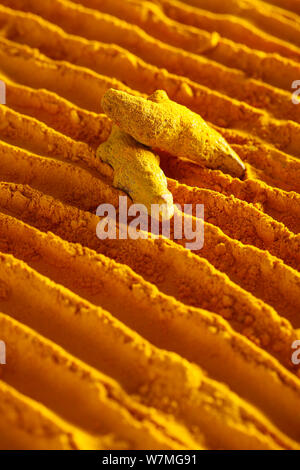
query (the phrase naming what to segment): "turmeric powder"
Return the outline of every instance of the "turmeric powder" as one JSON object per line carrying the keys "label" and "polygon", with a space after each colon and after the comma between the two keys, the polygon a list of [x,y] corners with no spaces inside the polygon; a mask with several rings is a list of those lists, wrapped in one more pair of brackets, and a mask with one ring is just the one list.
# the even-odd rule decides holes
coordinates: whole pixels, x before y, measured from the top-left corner
{"label": "turmeric powder", "polygon": [[[300,48],[286,42],[288,12],[277,14],[276,38],[273,29],[256,29],[251,37],[248,26],[234,14],[229,18],[178,5],[178,0],[154,0],[171,6],[165,13],[178,22],[172,24],[163,16],[146,17],[142,0],[123,0],[125,6],[118,12],[121,0],[1,0],[0,4],[0,78],[7,84],[7,106],[0,105],[0,339],[7,347],[7,365],[0,365],[0,449],[281,449],[300,448],[300,370],[298,348],[294,346],[300,337],[300,107],[294,106],[290,98],[291,84],[299,70]],[[242,180],[199,165],[209,166],[217,139],[196,115],[167,99],[165,93],[158,92],[129,113],[117,107],[115,122],[127,118],[137,134],[131,136],[116,126],[110,138],[112,120],[99,113],[99,101],[109,86],[145,98],[155,90],[165,89],[170,97],[211,121],[248,167]],[[94,212],[101,202],[117,209],[120,192],[112,188],[114,175],[129,191],[133,186],[135,200],[149,202],[165,187],[172,193],[175,205],[174,224],[170,225],[170,237],[163,233],[163,224],[148,224],[123,218],[120,203],[115,237],[101,240],[96,236],[99,218]],[[191,46],[195,51],[200,43],[191,39],[195,33],[185,25],[222,30],[226,37],[229,23],[235,26],[229,36],[236,42],[220,37],[217,47],[205,53],[205,58],[187,51]],[[198,227],[197,204],[205,204],[205,242],[201,250],[186,250],[189,233],[185,218],[191,220],[190,232]],[[146,148],[136,132],[149,134],[153,141]],[[97,146],[115,171],[96,155]],[[253,10],[264,12],[261,1],[253,2]],[[163,144],[169,144],[169,155],[160,154]],[[168,178],[168,186],[160,175],[159,165]],[[297,0],[276,0],[286,6]],[[144,235],[135,239],[131,234],[141,231]],[[182,16],[169,15],[171,7]],[[192,155],[204,160],[194,164]]]}
{"label": "turmeric powder", "polygon": [[170,100],[164,90],[158,90],[146,99],[130,95],[126,92],[110,89],[104,95],[102,101],[102,107],[104,111],[120,128],[145,145],[168,152],[169,154],[188,159],[213,169],[219,169],[236,177],[240,177],[244,174],[245,166],[238,156],[221,135],[216,131],[207,125],[201,116],[191,111],[187,108]]}
{"label": "turmeric powder", "polygon": [[110,164],[114,169],[114,177],[113,184],[115,187],[125,191],[135,203],[140,203],[144,205],[151,214],[151,205],[156,204],[160,206],[159,213],[160,217],[168,219],[174,215],[173,198],[167,187],[167,180],[159,165],[159,156],[143,145],[137,142],[129,135],[121,131],[117,126],[113,126],[111,134],[108,140],[99,146],[97,153],[98,157],[105,162]]}

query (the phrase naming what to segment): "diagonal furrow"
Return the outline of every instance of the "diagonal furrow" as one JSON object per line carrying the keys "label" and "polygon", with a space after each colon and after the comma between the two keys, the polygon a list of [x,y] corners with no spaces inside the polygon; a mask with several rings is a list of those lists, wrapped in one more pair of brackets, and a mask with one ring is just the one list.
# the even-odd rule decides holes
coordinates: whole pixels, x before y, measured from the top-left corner
{"label": "diagonal furrow", "polygon": [[[300,165],[297,160],[278,151],[244,137],[238,140],[234,133],[217,128],[230,141],[238,141],[244,144],[233,145],[240,155],[252,163],[251,173],[255,172],[255,168],[261,168],[255,173],[256,179],[241,181],[219,172],[203,168],[191,163],[174,158],[163,157],[161,161],[164,170],[169,177],[180,181],[190,186],[196,186],[214,190],[228,195],[232,194],[236,197],[255,204],[258,208],[277,220],[284,223],[290,230],[296,233],[300,232],[299,217],[299,196],[295,193],[288,193],[269,186],[258,180],[269,181],[272,186],[282,187],[287,190],[300,190],[299,184],[300,178]],[[11,108],[45,122],[49,126],[76,140],[84,140],[94,149],[108,137],[111,127],[110,123],[104,115],[98,115],[83,110],[67,102],[56,95],[44,90],[36,90],[9,83],[7,89],[7,102]],[[105,165],[98,164],[96,168],[99,176],[110,182],[111,170]],[[39,146],[36,151],[51,156],[48,146]],[[86,163],[93,161],[93,154],[88,150]],[[66,152],[62,144],[58,149],[64,156]],[[78,147],[76,153],[80,155],[83,147]],[[48,132],[48,140],[52,138],[53,134]],[[30,132],[30,140],[32,145],[33,136]],[[57,135],[55,147],[60,136]],[[23,133],[21,128],[18,136]],[[56,152],[56,158],[60,157]],[[29,145],[24,142],[25,147]]]}
{"label": "diagonal furrow", "polygon": [[[217,291],[223,292],[224,282],[205,260],[183,249],[177,244],[163,239],[113,240],[98,240],[95,236],[96,226],[99,219],[91,214],[62,204],[27,187],[26,186],[1,183],[1,204],[2,208],[43,231],[50,230],[67,240],[76,243],[80,238],[84,245],[129,266],[137,273],[156,285],[163,291],[189,304],[207,307],[207,304],[201,304],[205,292],[211,291],[213,295],[208,305],[212,311],[216,311],[231,321],[235,328],[259,344],[265,343],[275,354],[279,352],[284,362],[289,358],[292,339],[295,335],[289,323],[278,316],[273,309],[259,307],[253,309],[253,315],[242,315],[235,306],[238,296],[233,300],[228,289],[229,295],[216,295]],[[279,313],[293,319],[294,324],[298,323],[299,281],[299,274],[275,258],[262,256],[264,252],[249,246],[244,246],[223,235],[223,241],[227,243],[232,251],[235,249],[245,270],[242,275],[249,271],[253,275],[240,279],[229,262],[228,256],[220,255],[225,243],[215,242],[212,262],[232,277],[237,277],[241,285],[263,299],[270,297]],[[271,322],[269,333],[275,328],[277,338],[273,341],[263,339],[266,322]],[[252,267],[257,264],[251,260],[251,256],[264,258],[263,270]],[[167,274],[172,265],[172,276]],[[219,281],[223,288],[218,287]],[[233,282],[230,288],[234,289]],[[241,299],[241,305],[245,301]]]}
{"label": "diagonal furrow", "polygon": [[[111,87],[130,91],[135,94],[139,93],[129,89],[122,83],[114,79],[108,78],[82,67],[71,65],[66,62],[54,61],[25,46],[1,39],[0,55],[2,71],[9,76],[13,76],[24,85],[39,88],[46,87],[79,105],[93,111],[100,111],[100,100],[106,90]],[[299,157],[300,125],[291,121],[280,121],[271,117],[266,111],[259,110],[248,105],[220,94],[200,85],[195,85],[195,92],[191,93],[184,87],[173,91],[167,90],[171,99],[180,103],[201,114],[203,118],[217,125],[221,123],[223,127],[232,127],[246,131],[251,129],[251,133],[274,144],[283,150]],[[226,115],[223,114],[226,108]]]}
{"label": "diagonal furrow", "polygon": [[[295,341],[300,339],[300,108],[295,101],[300,70],[300,18],[296,0],[149,0],[0,0],[0,70],[1,100],[6,83],[6,105],[0,105],[0,449],[181,449],[299,449],[300,370],[295,359]],[[156,150],[175,204],[204,205],[204,220],[186,214],[183,236],[172,223],[170,233],[154,237],[149,226],[137,232],[138,238],[120,239],[119,215],[133,205],[130,198],[118,199],[126,194],[113,187],[113,169],[96,156],[97,147],[108,139],[113,124],[101,111],[101,98],[110,87],[144,97],[161,88],[170,98],[199,114],[228,141],[247,167],[242,180]],[[96,209],[102,202],[116,207],[116,237],[100,240]],[[200,250],[195,247],[203,228],[205,242]],[[133,226],[131,217],[122,227],[123,232]],[[196,238],[187,239],[187,222]]]}
{"label": "diagonal furrow", "polygon": [[[220,18],[218,14],[213,15],[213,28],[211,32],[205,24],[196,22],[200,15],[200,21],[203,17],[197,8],[193,8],[193,22],[187,26],[180,16],[176,18],[166,12],[165,8],[160,8],[160,5],[165,6],[165,0],[155,0],[151,3],[140,0],[116,0],[112,2],[108,0],[75,0],[76,3],[113,15],[131,23],[136,24],[159,39],[172,43],[190,51],[194,51],[189,44],[185,45],[184,37],[176,43],[174,39],[178,37],[180,32],[191,35],[197,29],[203,36],[203,29],[212,33],[217,32],[230,39],[243,44],[245,36],[249,36],[249,32],[253,29],[249,37],[253,38],[253,30],[255,31],[254,40],[246,43],[250,47],[254,47],[269,52],[276,52],[288,56],[291,51],[296,51],[296,46],[300,47],[299,25],[280,14],[277,9],[274,15],[274,9],[266,5],[256,8],[248,3],[247,10],[243,12],[243,6],[238,1],[233,7],[235,15],[244,26],[242,34],[235,35],[229,34],[236,24],[229,19],[236,18],[230,15],[227,9],[220,12],[228,14]],[[220,19],[223,20],[223,28],[219,28]],[[260,26],[264,26],[264,31],[260,30]],[[174,7],[171,2],[171,13]],[[170,5],[170,0],[166,3]]]}
{"label": "diagonal furrow", "polygon": [[[39,154],[81,163],[88,168],[96,169],[95,176],[91,176],[85,171],[75,167],[32,155],[16,148],[1,144],[0,151],[2,155],[1,166],[1,176],[4,181],[26,184],[28,183],[40,190],[55,197],[59,195],[64,202],[76,205],[81,209],[95,211],[100,203],[111,203],[118,208],[118,197],[121,193],[107,185],[112,183],[112,177],[108,177],[104,183],[97,179],[99,174],[108,175],[107,165],[97,160],[93,151],[85,144],[76,142],[66,137],[30,118],[17,114],[13,111],[2,107],[0,111],[0,137],[8,141],[14,146],[25,147]],[[175,202],[181,204],[205,204],[205,220],[220,228],[228,235],[246,244],[250,244],[262,249],[268,249],[270,253],[282,259],[289,265],[297,269],[300,265],[300,259],[296,254],[300,253],[299,244],[299,235],[295,235],[279,223],[250,205],[240,200],[219,195],[217,200],[215,192],[177,185],[174,181],[169,181],[169,186],[173,194]],[[92,187],[93,191],[86,195],[86,187]],[[67,173],[69,183],[64,185]]]}
{"label": "diagonal furrow", "polygon": [[[119,441],[131,442],[129,447],[139,449],[174,449],[191,448],[195,443],[180,426],[174,426],[158,412],[152,409],[148,409],[134,401],[114,380],[82,362],[51,341],[6,315],[0,313],[0,324],[2,336],[7,343],[7,356],[11,365],[5,368],[2,379],[11,386],[33,399],[40,402],[80,429],[99,438],[117,429]],[[1,262],[10,265],[15,272],[17,263],[12,257],[4,259],[2,254]],[[34,271],[27,272],[27,276],[34,277]],[[56,381],[52,380],[52,376],[56,376]]]}
{"label": "diagonal furrow", "polygon": [[[112,76],[143,93],[151,94],[156,89],[180,89],[187,85],[183,78],[169,74],[154,66],[148,64],[136,56],[117,46],[86,40],[77,36],[68,35],[54,25],[43,20],[36,16],[14,11],[0,6],[0,25],[6,38],[12,41],[38,48],[43,53],[55,60],[65,59],[74,64],[90,68],[98,73]],[[280,90],[253,79],[246,78],[242,72],[230,69],[211,61],[198,57],[193,66],[184,70],[180,68],[179,74],[191,79],[200,84],[212,88],[256,107],[265,109],[279,119],[289,119],[300,123],[300,109],[291,102],[291,93]],[[191,82],[190,87],[194,94],[197,90]],[[169,68],[171,72],[178,72],[177,67]]]}
{"label": "diagonal furrow", "polygon": [[[93,307],[87,302],[41,276],[10,256],[2,257],[1,274],[8,273],[5,282],[9,290],[6,310],[31,325],[69,347],[87,362],[91,357],[94,367],[108,369],[141,401],[159,408],[162,412],[175,414],[176,418],[190,430],[197,441],[214,447],[225,446],[251,446],[261,439],[260,432],[252,440],[247,437],[247,427],[249,422],[269,437],[273,435],[280,443],[280,435],[274,431],[254,408],[246,405],[224,386],[206,377],[199,368],[186,362],[178,356],[156,348],[112,318],[107,312]],[[85,366],[73,357],[69,357],[53,343],[36,337],[32,345],[30,332],[5,316],[0,315],[0,321],[4,336],[11,334],[10,344],[15,344],[14,337],[26,336],[14,350],[15,354],[26,347],[26,354],[23,360],[23,374],[31,377],[31,385],[24,381],[15,367],[13,376],[10,369],[4,376],[5,380],[16,385],[30,395],[42,394],[42,401],[53,406],[48,389],[37,392],[33,389],[35,379],[35,366],[31,372],[26,361],[39,346],[44,362],[52,368],[49,355],[56,356],[56,373],[60,374],[59,368],[65,369],[65,397],[77,383],[78,390],[74,395],[72,402],[84,391],[90,396],[97,383],[106,390],[101,393],[104,410],[103,423],[89,422],[89,413],[85,410],[85,428],[105,431],[107,424],[107,415],[113,414],[112,402],[118,402],[120,408],[124,407],[140,421],[145,411],[139,408],[125,396],[113,381]],[[254,361],[253,373],[277,376],[277,382],[271,379],[269,385],[275,395],[276,404],[284,396],[277,393],[285,388],[285,397],[276,413],[274,405],[267,407],[273,418],[285,429],[287,421],[297,423],[297,418],[292,418],[290,405],[286,399],[287,395],[295,403],[299,394],[299,383],[275,362],[263,354],[258,357],[258,350],[240,337],[234,334],[223,324],[200,312],[197,331],[202,336],[201,326],[207,329],[209,349],[213,336],[217,345],[223,343],[224,351],[234,350],[238,361]],[[41,314],[32,316],[28,296],[36,291],[43,291],[43,300],[39,306],[46,322],[40,322]],[[10,280],[14,278],[14,284],[21,282],[24,302],[21,310],[9,309],[17,292]],[[158,416],[150,410],[143,418],[145,438],[149,433],[149,428],[157,423]],[[69,409],[71,403],[61,410],[72,421],[80,419]],[[232,432],[229,439],[224,431],[219,434],[220,424]],[[134,423],[131,419],[129,437],[134,438]],[[105,362],[113,341],[115,352],[109,354],[109,365]],[[256,392],[253,400],[259,403],[261,394]],[[69,373],[75,373],[75,379],[69,384]],[[54,314],[58,303],[61,311],[59,316]],[[93,408],[101,404],[94,400],[89,406]],[[163,388],[166,400],[159,400]],[[135,364],[131,372],[125,373],[131,364]],[[209,332],[209,322],[215,327]],[[283,408],[287,409],[286,415],[281,414]],[[182,436],[189,436],[181,429]],[[55,409],[61,405],[55,401]],[[122,436],[122,423],[119,435]],[[195,413],[199,406],[200,413]],[[297,425],[294,432],[297,436]]]}
{"label": "diagonal furrow", "polygon": [[[246,20],[267,32],[299,46],[300,42],[299,28],[297,28],[297,18],[291,15],[277,7],[271,6],[260,0],[250,1],[252,0],[227,0],[225,4],[222,0],[184,0],[184,3],[209,10],[218,13],[232,15],[243,18]],[[300,22],[299,18],[298,23]]]}
{"label": "diagonal furrow", "polygon": [[[41,2],[26,0],[2,0],[1,3],[15,9],[34,13],[63,28],[67,32],[78,36],[80,30],[80,35],[88,39],[111,44],[116,44],[139,56],[146,62],[168,70],[179,75],[189,73],[194,69],[201,73],[199,63],[201,56],[170,45],[154,38],[141,29],[115,17],[82,7],[73,3],[62,0],[45,0]],[[265,53],[229,40],[220,38],[217,45],[202,56],[202,63],[204,58],[209,58],[231,68],[243,70],[247,75],[264,80],[273,85],[290,90],[292,82],[298,78],[300,53],[296,54],[294,61],[278,55]],[[198,75],[193,75],[194,80]]]}
{"label": "diagonal furrow", "polygon": [[284,9],[290,10],[290,11],[298,14],[299,16],[300,14],[300,6],[298,0],[264,0],[271,4],[275,5]]}
{"label": "diagonal furrow", "polygon": [[96,450],[122,449],[129,449],[130,445],[129,442],[118,440],[114,434],[98,437],[98,439],[82,431],[63,420],[40,403],[37,402],[22,394],[12,387],[0,380],[0,404],[1,416],[0,429],[1,435],[0,450],[83,450],[87,448]]}
{"label": "diagonal furrow", "polygon": [[[268,52],[284,53],[284,48],[287,44],[283,45],[281,40],[275,37],[251,23],[241,17],[225,14],[216,13],[183,3],[177,0],[153,0],[153,3],[158,3],[161,7],[166,15],[170,18],[181,23],[192,26],[212,32],[217,31],[223,38],[227,38],[238,43],[244,44],[251,48],[253,48]],[[99,0],[84,0],[84,3],[91,2],[96,2]]]}

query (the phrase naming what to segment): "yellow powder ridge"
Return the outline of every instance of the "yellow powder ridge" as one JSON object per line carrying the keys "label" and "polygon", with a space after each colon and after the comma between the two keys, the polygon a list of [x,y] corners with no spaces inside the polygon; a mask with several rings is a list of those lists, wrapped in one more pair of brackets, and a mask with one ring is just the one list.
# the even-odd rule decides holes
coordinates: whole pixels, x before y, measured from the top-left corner
{"label": "yellow powder ridge", "polygon": [[[6,343],[6,365],[0,365],[0,449],[300,449],[300,371],[292,345],[300,336],[300,152],[300,108],[291,102],[291,83],[300,78],[299,6],[297,0],[209,0],[152,0],[0,0],[0,79],[6,81],[6,104],[0,106],[0,340]],[[204,247],[191,253],[171,230],[170,240],[145,233],[145,239],[99,240],[96,235],[98,204],[110,203],[119,211],[119,198],[126,195],[129,209],[135,200],[149,204],[157,194],[166,194],[175,204],[205,204]],[[218,135],[245,166],[241,177],[192,161],[191,139],[181,138],[182,146],[171,149],[139,138],[150,134],[148,124],[159,108],[160,143],[170,142],[170,121],[186,132],[193,119],[207,132],[211,151]],[[115,127],[100,105],[112,93],[128,105],[130,113],[113,116],[139,132],[131,138]],[[193,228],[198,219],[191,217]]]}
{"label": "yellow powder ridge", "polygon": [[228,0],[225,5],[221,0],[213,0],[211,3],[207,0],[186,0],[185,3],[201,8],[203,7],[214,12],[224,14],[234,15],[252,22],[257,26],[278,37],[282,40],[288,41],[295,45],[299,45],[299,30],[297,30],[296,24],[299,20],[296,15],[291,15],[287,12],[276,7],[266,4],[264,1],[258,0],[253,1],[249,0]]}
{"label": "yellow powder ridge", "polygon": [[163,90],[158,90],[146,100],[142,98],[132,96],[124,92],[111,89],[104,94],[102,101],[102,108],[111,119],[123,130],[140,142],[151,147],[159,149],[180,157],[189,159],[213,169],[220,169],[240,178],[244,174],[245,167],[238,156],[215,130],[209,127],[199,115],[180,105],[171,101]]}
{"label": "yellow powder ridge", "polygon": [[295,16],[294,15],[293,13],[300,14],[300,8],[299,4],[297,0],[270,0],[267,2],[280,7],[283,9],[290,10],[291,17]]}
{"label": "yellow powder ridge", "polygon": [[[72,348],[88,362],[85,345],[78,342],[83,329],[89,332],[87,339],[90,351],[89,356],[98,367],[113,344],[114,354],[109,360],[111,365],[116,361],[132,358],[135,369],[130,378],[122,373],[122,365],[118,364],[114,372],[124,384],[134,395],[134,399],[160,409],[160,413],[146,409],[125,395],[113,380],[97,372],[47,340],[5,315],[0,315],[1,330],[4,337],[14,342],[13,358],[18,361],[12,372],[3,376],[10,385],[17,385],[23,392],[32,394],[34,399],[41,399],[68,420],[76,424],[79,420],[83,429],[91,434],[107,432],[113,427],[118,415],[124,420],[119,427],[119,436],[124,426],[130,440],[136,440],[135,432],[126,413],[130,414],[139,422],[138,426],[146,441],[153,425],[157,427],[170,438],[178,439],[177,448],[180,448],[180,441],[187,446],[183,439],[190,439],[190,445],[201,448],[204,439],[207,446],[232,445],[238,448],[254,446],[266,446],[269,439],[271,447],[275,442],[287,448],[296,448],[297,444],[280,433],[255,409],[241,400],[221,384],[206,377],[201,370],[173,354],[158,350],[117,322],[101,309],[93,309],[90,304],[61,288],[9,256],[4,256],[2,269],[8,273],[7,284],[11,286],[10,303],[16,299],[11,280],[16,285],[20,283],[28,292],[28,297],[24,296],[24,307],[22,316],[14,315],[23,320],[29,298],[36,289],[43,289],[44,295],[40,310],[48,317],[59,304],[61,312],[60,317],[54,316],[56,327],[37,326],[61,342],[63,325],[68,325],[68,331],[72,330]],[[31,390],[37,380],[41,365],[46,370],[47,366],[61,377],[60,381],[49,386],[48,374],[43,374],[44,378],[38,389]],[[175,423],[169,422],[165,431],[161,413],[171,413],[188,429],[189,433]],[[79,415],[75,405],[83,392],[91,398]],[[290,396],[296,399],[298,393],[292,380],[286,388],[280,378],[281,386],[290,390]],[[52,399],[61,385],[66,389],[59,401]],[[40,359],[32,368],[30,364],[34,354],[38,354]],[[248,433],[250,427],[257,428],[257,434],[252,437]],[[31,318],[31,324],[39,323],[38,316]],[[266,374],[273,365],[266,360]],[[217,437],[213,429],[214,425],[221,429]],[[227,427],[232,433],[229,439],[224,431]],[[102,421],[94,420],[97,409]],[[28,385],[26,378],[30,372],[32,383]],[[139,368],[145,368],[145,374],[140,377]],[[279,378],[283,371],[277,370]],[[75,386],[80,391],[74,394]],[[248,344],[244,344],[244,355]],[[22,360],[17,356],[23,352]],[[219,340],[223,341],[221,330]],[[194,412],[199,408],[199,413]]]}
{"label": "yellow powder ridge", "polygon": [[[164,28],[162,42],[152,36],[161,30],[150,23],[150,34],[146,34],[145,30],[132,25],[132,21],[127,22],[110,15],[74,4],[65,0],[45,0],[39,4],[35,1],[29,4],[29,0],[5,0],[5,4],[13,8],[34,13],[60,26],[66,31],[75,35],[78,34],[77,24],[80,25],[80,36],[90,39],[117,44],[138,55],[149,62],[165,68],[176,67],[179,75],[181,70],[186,70],[185,62],[193,62],[199,56],[195,50],[188,52],[179,47],[175,48],[169,44],[169,36]],[[217,47],[205,52],[205,56],[232,68],[243,70],[249,75],[260,78],[269,83],[289,89],[295,67],[299,67],[298,63],[300,55],[299,51],[295,54],[290,45],[283,50],[275,48],[265,52],[261,51],[256,44],[250,48],[235,39],[234,42],[222,37],[218,41]],[[197,27],[197,32],[201,35],[201,30]],[[235,21],[239,23],[240,19],[236,17]],[[294,60],[286,59],[293,56]],[[229,30],[228,25],[225,30]],[[272,54],[277,52],[282,54]]]}
{"label": "yellow powder ridge", "polygon": [[[177,0],[156,0],[159,4],[166,15],[176,21],[182,23],[210,31],[217,31],[221,34],[222,39],[227,38],[254,48],[271,52],[280,52],[284,54],[283,47],[288,45],[278,38],[277,28],[272,30],[268,33],[260,28],[252,20],[251,25],[247,20],[247,18],[237,17],[227,13],[223,14],[217,13],[200,8],[200,3],[192,7],[192,2],[184,3]],[[292,38],[291,33],[286,27],[287,19],[287,12],[284,12],[284,16],[276,14],[277,20],[288,32],[289,38]],[[85,0],[86,5],[98,2],[100,0]],[[266,15],[267,12],[265,7],[265,16],[264,20],[269,19]],[[252,1],[252,12],[256,12]],[[288,18],[294,20],[293,14]],[[272,10],[272,17],[274,17],[274,10]],[[295,33],[295,27],[291,29]]]}
{"label": "yellow powder ridge", "polygon": [[[233,293],[234,285],[224,285],[224,279],[220,276],[196,255],[191,255],[177,245],[165,240],[104,240],[100,242],[94,235],[98,219],[87,212],[79,211],[71,206],[63,205],[52,199],[21,185],[3,184],[1,188],[1,204],[14,215],[46,231],[51,230],[72,242],[85,240],[84,245],[131,267],[145,278],[155,284],[163,291],[170,293],[185,303],[207,308],[218,313],[231,322],[232,326],[244,334],[257,344],[261,345],[298,373],[298,368],[293,366],[290,361],[290,344],[297,338],[297,333],[285,319],[280,317],[274,310],[258,302],[250,306],[240,289]],[[264,272],[255,271],[257,279],[247,286],[248,291],[252,289],[263,297],[275,299],[277,311],[282,313],[282,316],[297,322],[299,295],[299,274],[271,257],[264,259],[261,251],[248,248],[244,254],[240,247],[224,237],[221,244],[212,239],[217,248],[213,250],[211,261],[216,264],[216,257],[225,247],[224,241],[230,249],[235,250],[237,258],[245,267],[248,272],[252,265],[264,263]],[[201,298],[209,292],[213,302],[202,304]],[[223,264],[219,268],[234,277],[227,265]],[[167,278],[170,267],[176,275],[172,281]],[[267,328],[270,337],[266,342],[264,335]],[[240,280],[241,285],[252,280]],[[235,298],[228,301],[228,295]],[[267,282],[272,276],[272,284]],[[192,291],[190,285],[194,286]]]}
{"label": "yellow powder ridge", "polygon": [[[70,157],[69,147],[75,148],[72,155],[80,158],[81,164],[85,164],[96,169],[106,181],[111,181],[112,169],[94,157],[93,149],[83,146],[78,142],[69,140],[66,135],[80,141],[84,141],[94,148],[101,142],[106,140],[111,130],[111,125],[106,116],[85,111],[67,102],[56,95],[45,90],[35,90],[21,86],[8,84],[7,89],[10,107],[42,120],[52,128],[50,132],[40,121],[34,120],[23,115],[21,119],[17,114],[6,108],[1,108],[2,138],[8,139],[11,132],[10,126],[4,126],[4,122],[9,122],[22,140],[22,145],[26,148],[32,148],[33,143],[37,152],[58,158],[60,153],[65,159]],[[239,152],[243,152],[243,158],[251,158],[251,172],[256,174],[259,179],[246,179],[242,181],[176,158],[167,159],[163,157],[161,161],[164,171],[167,175],[191,186],[199,186],[221,192],[227,195],[233,194],[237,198],[254,203],[259,210],[271,215],[273,219],[281,221],[296,234],[300,231],[300,201],[298,193],[292,191],[299,189],[300,173],[300,165],[297,160],[257,141],[253,149],[253,139],[243,137],[239,142],[247,142],[242,145],[235,146]],[[225,132],[226,138],[234,142],[239,138],[232,132]],[[46,145],[43,138],[45,131],[48,139],[52,142],[51,146]],[[53,129],[63,132],[65,135],[54,133]],[[278,187],[286,188],[289,192],[279,190]],[[28,126],[32,130],[28,133],[24,131]],[[272,186],[266,185],[263,181],[271,182]],[[260,167],[264,172],[258,170]]]}
{"label": "yellow powder ridge", "polygon": [[[32,49],[8,40],[0,38],[1,48],[1,61],[3,78],[9,78],[26,86],[41,88],[45,86],[51,91],[59,94],[78,105],[92,111],[99,111],[99,100],[109,88],[119,89],[130,92],[130,94],[144,96],[144,94],[126,87],[123,82],[114,78],[109,78],[82,67],[63,61],[52,60]],[[282,120],[276,119],[266,111],[228,97],[217,92],[196,84],[191,87],[190,83],[179,85],[177,78],[175,83],[164,83],[173,101],[179,102],[193,111],[200,114],[207,122],[224,127],[232,127],[242,133],[252,133],[258,140],[263,140],[292,155],[299,156],[300,126],[297,122],[290,120]],[[291,103],[289,94],[289,106],[295,108]],[[73,87],[68,86],[71,80]],[[85,93],[80,92],[84,89]]]}
{"label": "yellow powder ridge", "polygon": [[[300,67],[295,63],[290,71],[284,62],[279,65],[284,71],[287,91],[280,90],[257,80],[250,78],[241,71],[224,66],[203,56],[192,54],[182,54],[182,50],[175,48],[168,50],[168,72],[157,67],[161,64],[161,57],[153,61],[153,55],[157,48],[153,44],[153,54],[149,57],[145,57],[146,62],[140,58],[145,55],[138,56],[117,45],[108,45],[102,42],[89,40],[69,34],[37,16],[30,14],[26,14],[0,6],[0,22],[4,24],[3,33],[7,39],[19,42],[24,42],[32,47],[36,47],[53,59],[66,59],[76,64],[88,67],[96,72],[114,76],[120,80],[141,91],[150,94],[156,89],[166,89],[171,97],[176,89],[180,89],[182,94],[197,94],[196,83],[207,86],[252,105],[269,110],[275,117],[293,119],[299,122],[300,118],[298,107],[293,105],[290,98],[290,85],[300,71]],[[274,71],[272,75],[273,79],[278,67],[271,67]],[[195,83],[189,82],[181,76],[189,78]]]}
{"label": "yellow powder ridge", "polygon": [[[111,433],[116,426],[118,427],[118,436],[123,440],[131,443],[134,448],[142,448],[142,442],[145,448],[164,449],[169,449],[189,447],[194,443],[191,438],[189,444],[183,430],[180,434],[180,427],[173,425],[158,412],[142,406],[125,393],[115,381],[85,364],[65,351],[60,347],[4,314],[0,314],[0,322],[2,335],[7,342],[9,338],[13,346],[11,359],[16,366],[4,373],[4,379],[9,385],[17,387],[23,392],[32,396],[35,400],[43,402],[56,411],[68,421],[76,425],[95,438]],[[29,272],[26,276],[31,278],[35,275]],[[50,376],[56,376],[58,380],[52,381]],[[15,272],[15,267],[8,262],[9,266]],[[81,404],[81,399],[83,395],[87,398]],[[35,387],[38,381],[40,387]]]}

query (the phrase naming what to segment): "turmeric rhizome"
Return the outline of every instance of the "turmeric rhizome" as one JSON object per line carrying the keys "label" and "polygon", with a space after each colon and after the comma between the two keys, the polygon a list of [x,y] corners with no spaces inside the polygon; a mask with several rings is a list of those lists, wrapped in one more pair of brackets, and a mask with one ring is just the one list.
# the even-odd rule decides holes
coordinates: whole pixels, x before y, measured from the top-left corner
{"label": "turmeric rhizome", "polygon": [[126,92],[113,89],[109,89],[104,95],[102,101],[102,107],[105,113],[125,132],[129,134],[139,142],[150,147],[164,151],[172,155],[194,161],[201,165],[214,169],[219,169],[236,177],[243,177],[245,166],[239,157],[220,134],[212,128],[197,114],[185,107],[169,99],[165,91],[157,90],[147,99],[131,95]]}

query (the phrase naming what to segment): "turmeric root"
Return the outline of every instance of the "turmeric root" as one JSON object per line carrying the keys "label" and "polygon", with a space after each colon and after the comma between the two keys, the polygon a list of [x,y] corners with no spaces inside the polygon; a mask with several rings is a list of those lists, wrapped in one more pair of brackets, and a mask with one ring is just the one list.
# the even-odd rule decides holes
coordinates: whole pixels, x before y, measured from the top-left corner
{"label": "turmeric root", "polygon": [[166,152],[176,156],[194,161],[201,165],[214,169],[219,169],[236,177],[241,177],[245,170],[244,164],[221,135],[216,131],[207,125],[201,116],[191,111],[187,108],[170,100],[164,90],[158,90],[146,99],[139,97],[133,96],[125,92],[113,89],[109,89],[102,98],[102,107],[105,113],[124,131],[143,144]]}
{"label": "turmeric root", "polygon": [[160,161],[159,156],[143,145],[137,142],[129,135],[121,131],[117,126],[113,126],[111,134],[108,140],[98,147],[97,154],[103,161],[110,164],[114,170],[114,178],[113,185],[127,193],[135,203],[144,204],[151,215],[152,204],[156,204],[160,206],[159,211],[160,218],[169,219],[174,215],[173,198],[167,187],[167,180],[159,165]]}

